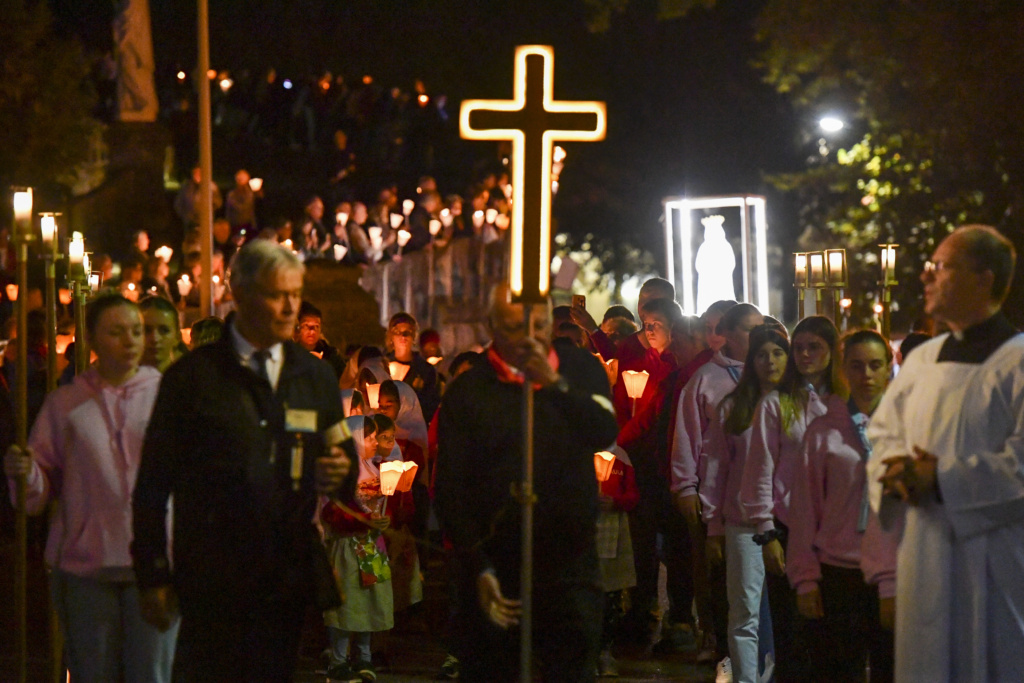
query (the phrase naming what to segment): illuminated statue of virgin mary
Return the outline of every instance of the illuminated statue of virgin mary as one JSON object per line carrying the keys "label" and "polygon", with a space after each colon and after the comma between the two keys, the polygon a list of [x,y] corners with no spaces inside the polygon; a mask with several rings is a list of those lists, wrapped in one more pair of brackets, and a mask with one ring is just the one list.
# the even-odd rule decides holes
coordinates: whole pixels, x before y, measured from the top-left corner
{"label": "illuminated statue of virgin mary", "polygon": [[696,252],[695,266],[698,276],[696,307],[696,314],[701,315],[713,303],[720,300],[735,300],[733,274],[736,264],[735,254],[726,237],[723,227],[724,217],[719,214],[703,218],[701,222],[704,227],[704,241]]}

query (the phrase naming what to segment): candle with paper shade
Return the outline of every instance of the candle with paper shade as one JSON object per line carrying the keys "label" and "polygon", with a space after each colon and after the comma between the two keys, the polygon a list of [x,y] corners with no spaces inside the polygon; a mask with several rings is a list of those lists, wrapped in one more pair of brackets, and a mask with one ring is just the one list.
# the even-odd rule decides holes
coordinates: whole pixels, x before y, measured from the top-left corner
{"label": "candle with paper shade", "polygon": [[40,217],[40,229],[43,243],[48,249],[52,248],[57,232],[55,216],[53,213],[43,213]]}
{"label": "candle with paper shade", "polygon": [[336,261],[342,261],[345,257],[349,248],[345,245],[341,244],[334,244],[333,247],[334,256]]}
{"label": "candle with paper shade", "polygon": [[180,279],[177,281],[177,285],[179,293],[182,297],[187,297],[192,289],[192,283],[189,279],[187,275],[182,275]]}
{"label": "candle with paper shade", "polygon": [[397,490],[400,492],[407,492],[411,490],[418,470],[418,466],[416,463],[409,461],[405,461],[401,463],[402,465],[402,476],[397,486]]}
{"label": "candle with paper shade", "polygon": [[81,233],[74,232],[68,246],[68,255],[69,263],[72,267],[83,265],[83,259],[85,255],[84,239]]}
{"label": "candle with paper shade", "polygon": [[380,384],[367,384],[365,387],[367,398],[371,410],[379,410],[379,400]]}
{"label": "candle with paper shade", "polygon": [[642,396],[649,378],[649,374],[646,370],[638,372],[630,370],[627,370],[622,372],[622,378],[625,383],[627,394],[632,400],[633,406],[633,411],[635,414],[636,400]]}
{"label": "candle with paper shade", "polygon": [[444,358],[440,356],[431,356],[426,359],[429,364],[436,366]]}
{"label": "candle with paper shade", "polygon": [[428,229],[431,236],[436,236],[440,231],[442,227],[441,221],[436,219],[432,219],[429,221],[429,225]]}
{"label": "candle with paper shade", "polygon": [[609,479],[613,470],[615,459],[615,455],[607,451],[595,452],[594,461],[597,481],[603,483]]}
{"label": "candle with paper shade", "polygon": [[496,227],[502,230],[508,229],[511,223],[511,217],[506,214],[498,214],[496,217],[494,222]]}
{"label": "candle with paper shade", "polygon": [[485,221],[485,215],[482,210],[478,210],[473,213],[472,219],[474,227],[478,228],[482,227]]}
{"label": "candle with paper shade", "polygon": [[415,200],[407,199],[403,201],[403,212],[405,217],[407,217],[411,214],[415,207]]}
{"label": "candle with paper shade", "polygon": [[71,304],[73,297],[71,290],[66,288],[62,288],[58,290],[58,294],[59,302],[64,305],[67,305]]}
{"label": "candle with paper shade", "polygon": [[411,366],[397,361],[393,361],[389,363],[389,369],[392,379],[398,381],[403,381],[407,374]]}
{"label": "candle with paper shade", "polygon": [[337,224],[342,226],[346,226],[348,222],[348,214],[345,212],[338,212],[336,215],[336,220]]}
{"label": "candle with paper shade", "polygon": [[17,284],[12,283],[6,285],[5,289],[8,300],[12,302],[16,302],[18,298],[19,288]]}
{"label": "candle with paper shade", "polygon": [[154,255],[162,260],[166,263],[169,263],[173,255],[174,251],[171,247],[165,245],[158,248],[154,251]]}
{"label": "candle with paper shade", "polygon": [[386,496],[394,495],[404,472],[402,461],[389,461],[380,463],[380,481],[381,493]]}
{"label": "candle with paper shade", "polygon": [[485,218],[487,223],[494,223],[499,213],[496,209],[492,208],[488,208],[485,213]]}
{"label": "candle with paper shade", "polygon": [[454,219],[451,213],[450,209],[446,208],[440,212],[440,221],[444,227],[449,227],[452,223]]}
{"label": "candle with paper shade", "polygon": [[397,236],[397,242],[400,249],[405,247],[410,240],[412,235],[408,230],[403,229],[398,231]]}
{"label": "candle with paper shade", "polygon": [[392,213],[390,217],[391,228],[396,230],[404,223],[405,218],[402,214]]}
{"label": "candle with paper shade", "polygon": [[290,239],[285,239],[281,244],[283,247],[289,250],[294,251],[293,246],[293,241]]}
{"label": "candle with paper shade", "polygon": [[249,187],[255,194],[261,191],[263,184],[263,178],[251,178],[249,181]]}

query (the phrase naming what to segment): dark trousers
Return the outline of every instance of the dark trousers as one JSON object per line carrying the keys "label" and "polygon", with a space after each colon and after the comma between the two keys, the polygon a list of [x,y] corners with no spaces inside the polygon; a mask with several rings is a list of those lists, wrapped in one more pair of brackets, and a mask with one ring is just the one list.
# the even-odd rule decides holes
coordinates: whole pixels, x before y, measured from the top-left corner
{"label": "dark trousers", "polygon": [[810,641],[815,670],[819,672],[828,672],[830,680],[838,682],[863,682],[865,666],[870,657],[871,683],[881,683],[893,680],[894,634],[882,628],[879,622],[879,601],[876,587],[865,584],[862,572],[858,569],[822,564],[820,588],[824,614],[815,638]]}
{"label": "dark trousers", "polygon": [[267,601],[252,609],[198,610],[192,612],[185,610],[179,632],[172,679],[177,683],[210,682],[231,680],[273,683],[286,683],[292,680],[297,662],[304,606],[300,600]]}
{"label": "dark trousers", "polygon": [[[638,616],[648,612],[657,604],[659,562],[665,563],[667,573],[667,589],[670,606],[669,620],[676,623],[693,623],[692,606],[694,595],[694,586],[692,568],[692,547],[684,518],[672,504],[668,487],[663,485],[653,489],[643,486],[638,505],[630,516],[630,529],[634,553],[637,584],[632,593],[632,616]],[[658,541],[659,532],[661,536],[660,553]]]}
{"label": "dark trousers", "polygon": [[[822,681],[820,674],[813,671],[809,643],[808,621],[799,614],[796,604],[796,592],[790,585],[787,578],[766,572],[766,582],[768,590],[775,651],[775,679],[778,683]],[[786,527],[776,519],[775,526],[785,531]],[[783,541],[784,550],[787,544]]]}
{"label": "dark trousers", "polygon": [[[596,584],[576,584],[535,585],[533,599],[533,658],[539,665],[543,681],[553,683],[593,682],[598,654],[604,607],[604,595]],[[511,682],[519,679],[519,645],[521,631],[517,628],[503,630],[493,625],[479,609],[467,600],[460,622],[460,681],[491,683]],[[462,595],[476,597],[476,590],[467,586]]]}

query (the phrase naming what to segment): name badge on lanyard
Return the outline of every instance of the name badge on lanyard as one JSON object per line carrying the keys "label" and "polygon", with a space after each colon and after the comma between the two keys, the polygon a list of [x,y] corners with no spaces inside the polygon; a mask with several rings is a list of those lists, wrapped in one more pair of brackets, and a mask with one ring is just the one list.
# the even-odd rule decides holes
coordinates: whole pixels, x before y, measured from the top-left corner
{"label": "name badge on lanyard", "polygon": [[294,409],[286,408],[285,415],[285,423],[286,431],[295,435],[295,441],[291,450],[290,475],[292,482],[293,491],[298,491],[301,484],[304,454],[303,445],[303,434],[317,433],[317,412],[313,410]]}

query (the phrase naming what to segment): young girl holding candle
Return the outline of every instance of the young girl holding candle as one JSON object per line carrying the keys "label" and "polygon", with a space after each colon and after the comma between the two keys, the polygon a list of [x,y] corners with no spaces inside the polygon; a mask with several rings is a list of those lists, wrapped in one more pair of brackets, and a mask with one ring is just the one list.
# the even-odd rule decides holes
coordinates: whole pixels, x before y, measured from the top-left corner
{"label": "young girl holding candle", "polygon": [[[331,661],[327,679],[335,683],[354,683],[377,678],[371,662],[370,632],[390,630],[393,626],[393,602],[390,565],[382,532],[390,526],[390,519],[381,511],[384,501],[380,488],[380,471],[374,461],[378,449],[376,424],[372,417],[355,416],[346,419],[359,459],[358,483],[352,499],[340,501],[328,498],[320,510],[320,520],[324,530],[325,542],[342,597],[342,607],[323,613],[331,644]],[[350,666],[348,658],[350,644],[356,647],[355,664]]]}
{"label": "young girl holding candle", "polygon": [[597,549],[601,574],[602,588],[605,593],[605,608],[598,668],[598,676],[618,676],[617,666],[612,654],[615,633],[624,613],[624,592],[637,584],[628,515],[636,506],[640,496],[636,483],[633,466],[626,452],[616,444],[609,449],[615,458],[609,479],[599,484],[599,499],[600,511],[597,524]]}
{"label": "young girl holding candle", "polygon": [[802,457],[801,444],[808,425],[827,411],[825,400],[834,393],[842,393],[843,384],[837,373],[838,364],[834,362],[838,334],[833,322],[822,316],[811,316],[801,321],[794,330],[786,370],[778,387],[759,401],[752,420],[750,446],[740,485],[740,499],[746,519],[757,528],[752,540],[762,547],[770,599],[776,655],[776,679],[782,683],[793,680],[813,680],[803,619],[795,612],[795,595],[785,578],[785,542],[790,519],[789,508],[794,475]]}
{"label": "young girl holding candle", "polygon": [[153,367],[139,367],[144,347],[143,320],[136,305],[116,293],[99,297],[89,304],[86,314],[86,340],[97,357],[96,363],[47,397],[33,428],[26,451],[13,445],[4,458],[4,468],[13,492],[15,477],[26,476],[26,508],[31,515],[43,512],[51,501],[58,501],[47,541],[46,554],[53,603],[65,642],[65,659],[72,680],[93,681],[127,680],[170,681],[178,623],[177,617],[164,633],[143,620],[129,548],[131,537],[131,497],[141,458],[142,444],[162,375]]}
{"label": "young girl holding candle", "polygon": [[759,400],[777,388],[785,372],[790,345],[783,333],[767,325],[761,325],[751,330],[746,361],[737,387],[723,399],[712,420],[707,450],[706,469],[700,488],[702,515],[708,529],[706,554],[710,563],[716,564],[725,559],[728,605],[728,642],[733,680],[737,683],[756,683],[768,666],[764,658],[772,649],[772,628],[770,614],[766,614],[767,594],[764,588],[764,564],[760,548],[752,541],[756,529],[746,521],[740,500],[740,486],[752,434],[751,423]]}
{"label": "young girl holding candle", "polygon": [[848,335],[843,342],[843,372],[851,390],[848,402],[835,394],[827,398],[828,412],[809,425],[803,444],[803,456],[796,470],[791,498],[787,574],[796,591],[799,614],[820,624],[811,645],[816,671],[827,671],[833,681],[863,681],[866,661],[870,655],[871,681],[891,681],[893,677],[893,634],[880,625],[881,604],[894,601],[894,577],[881,581],[878,590],[866,584],[861,571],[862,543],[882,543],[895,552],[895,539],[885,539],[882,534],[866,535],[871,514],[867,495],[865,465],[872,452],[866,437],[867,424],[889,381],[892,365],[892,352],[886,340],[874,330],[861,330]]}

